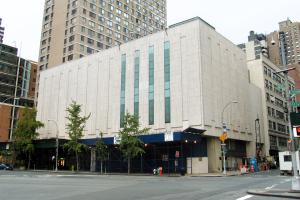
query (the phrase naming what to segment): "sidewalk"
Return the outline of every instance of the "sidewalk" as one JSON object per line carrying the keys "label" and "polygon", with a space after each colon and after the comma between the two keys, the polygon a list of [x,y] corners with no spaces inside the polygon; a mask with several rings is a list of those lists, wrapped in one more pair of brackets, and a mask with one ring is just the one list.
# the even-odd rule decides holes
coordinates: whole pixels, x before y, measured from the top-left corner
{"label": "sidewalk", "polygon": [[[94,175],[92,176],[111,175],[130,176],[154,176],[153,174],[147,173],[133,173],[129,174],[125,173],[105,173],[101,174],[100,172],[80,171],[59,170],[60,171],[46,170],[14,170],[15,172],[34,173],[39,174],[68,175],[85,175],[89,176]],[[225,176],[222,172],[214,173],[194,174],[185,174],[186,177],[221,177],[238,176],[243,175],[249,173],[243,173],[243,174],[239,171],[227,171],[227,173]],[[175,173],[164,173],[162,177],[180,177],[182,176],[178,173],[174,174]]]}
{"label": "sidewalk", "polygon": [[271,189],[273,190],[259,189],[251,189],[253,190],[248,190],[247,193],[255,195],[274,197],[287,198],[300,199],[300,192],[293,192],[289,190]]}
{"label": "sidewalk", "polygon": [[225,176],[222,172],[212,173],[196,174],[189,174],[186,176],[195,177],[222,177],[233,176],[237,176],[246,174],[248,173],[243,173],[243,174],[239,171],[227,171],[226,175]]}

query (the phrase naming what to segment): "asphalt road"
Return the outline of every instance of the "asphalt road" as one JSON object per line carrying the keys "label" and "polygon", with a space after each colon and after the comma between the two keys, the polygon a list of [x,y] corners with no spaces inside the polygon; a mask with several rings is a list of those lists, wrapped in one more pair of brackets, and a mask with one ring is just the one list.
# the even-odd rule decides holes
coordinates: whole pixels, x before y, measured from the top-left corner
{"label": "asphalt road", "polygon": [[280,176],[278,171],[267,173],[262,173],[255,175],[250,175],[226,177],[165,177],[143,176],[128,176],[112,175],[108,176],[104,175],[91,175],[57,174],[44,172],[40,173],[32,172],[10,172],[0,171],[0,200],[9,200],[196,200],[200,199],[211,200],[237,200],[262,200],[281,199],[283,198],[253,196],[246,193],[247,189],[262,188],[276,188],[285,189],[290,187],[291,183],[291,177],[285,176]]}

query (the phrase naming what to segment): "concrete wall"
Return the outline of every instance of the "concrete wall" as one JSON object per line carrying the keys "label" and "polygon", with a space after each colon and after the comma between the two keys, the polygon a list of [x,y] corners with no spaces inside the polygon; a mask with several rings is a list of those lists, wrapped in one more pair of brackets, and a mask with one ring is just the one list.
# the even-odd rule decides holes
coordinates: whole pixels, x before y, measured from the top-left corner
{"label": "concrete wall", "polygon": [[187,157],[187,174],[199,174],[208,173],[208,158],[206,157],[192,157],[194,158],[189,157],[188,159]]}

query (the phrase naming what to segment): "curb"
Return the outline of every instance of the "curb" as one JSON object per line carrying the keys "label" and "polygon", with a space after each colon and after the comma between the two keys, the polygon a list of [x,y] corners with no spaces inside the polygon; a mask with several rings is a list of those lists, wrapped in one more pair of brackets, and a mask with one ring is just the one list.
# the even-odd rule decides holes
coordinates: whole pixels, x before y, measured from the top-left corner
{"label": "curb", "polygon": [[288,198],[299,199],[300,197],[300,193],[293,192],[289,190],[278,190],[280,189],[274,190],[259,190],[251,189],[253,190],[248,190],[247,193],[249,194],[263,196],[275,197]]}

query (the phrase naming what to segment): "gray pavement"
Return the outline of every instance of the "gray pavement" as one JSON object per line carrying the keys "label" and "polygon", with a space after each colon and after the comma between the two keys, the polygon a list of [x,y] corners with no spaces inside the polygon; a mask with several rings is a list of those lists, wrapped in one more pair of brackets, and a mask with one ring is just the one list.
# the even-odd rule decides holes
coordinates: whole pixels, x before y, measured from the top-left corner
{"label": "gray pavement", "polygon": [[247,194],[247,191],[251,189],[263,189],[267,188],[278,189],[288,189],[291,184],[291,177],[280,176],[278,171],[273,171],[255,174],[250,174],[241,176],[219,177],[192,177],[188,176],[182,177],[167,177],[145,176],[107,175],[101,175],[86,173],[82,174],[43,172],[10,172],[0,171],[0,199],[19,200],[183,200],[194,200],[198,199],[213,200],[230,200],[234,199],[241,200],[286,199],[282,198],[259,196]]}

